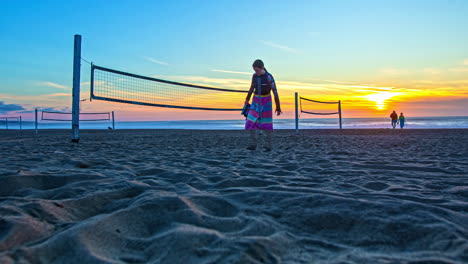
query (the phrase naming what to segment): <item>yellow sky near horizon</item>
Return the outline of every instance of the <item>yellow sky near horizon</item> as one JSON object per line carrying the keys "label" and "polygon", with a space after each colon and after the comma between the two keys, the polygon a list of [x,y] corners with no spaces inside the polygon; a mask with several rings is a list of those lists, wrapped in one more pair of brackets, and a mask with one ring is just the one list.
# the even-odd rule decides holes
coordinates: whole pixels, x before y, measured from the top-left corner
{"label": "yellow sky near horizon", "polygon": [[[455,67],[447,69],[426,69],[412,72],[407,70],[387,69],[383,70],[371,80],[361,82],[345,80],[308,80],[300,81],[284,79],[280,74],[275,75],[284,114],[281,118],[294,118],[294,93],[298,92],[300,96],[316,100],[329,101],[342,100],[344,117],[387,117],[390,111],[405,112],[407,116],[438,116],[447,115],[445,109],[451,109],[463,116],[466,112],[468,99],[468,60],[463,60],[461,64]],[[107,102],[94,100],[82,102],[82,111],[118,111],[121,120],[145,120],[232,119],[240,118],[239,113],[197,111],[150,107]],[[71,106],[71,88],[51,82],[43,82],[36,85],[50,88],[55,87],[58,92],[35,96],[19,95],[2,95],[7,101],[21,104],[30,109],[37,108],[52,108],[66,110]],[[188,105],[206,100],[203,104],[212,107],[242,108],[244,94],[208,92],[205,91],[204,96],[184,97],[184,94],[174,95],[173,104]],[[156,76],[170,80],[226,88],[247,90],[250,85],[250,75],[226,74],[230,78],[218,78],[199,76]],[[320,112],[335,112],[335,106],[322,104],[311,105],[313,111]],[[89,82],[82,82],[81,98],[89,98]],[[158,98],[157,94],[152,95],[148,92],[140,97],[150,97]],[[130,88],[128,91],[122,91],[123,97],[133,92]],[[324,116],[307,116],[311,118],[320,118]],[[133,96],[140,96],[134,92]]]}

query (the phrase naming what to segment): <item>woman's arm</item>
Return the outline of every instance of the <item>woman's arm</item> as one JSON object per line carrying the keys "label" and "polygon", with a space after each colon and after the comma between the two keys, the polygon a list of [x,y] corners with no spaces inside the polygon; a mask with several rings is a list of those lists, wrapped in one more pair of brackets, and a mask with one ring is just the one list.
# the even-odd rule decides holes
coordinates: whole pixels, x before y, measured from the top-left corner
{"label": "woman's arm", "polygon": [[247,95],[245,102],[245,104],[248,104],[250,100],[252,94],[254,90],[254,75],[252,78],[251,86]]}
{"label": "woman's arm", "polygon": [[276,108],[275,112],[276,112],[278,116],[282,113],[281,108],[279,97],[275,81],[272,75],[270,74],[269,73],[268,80],[270,84],[274,95]]}

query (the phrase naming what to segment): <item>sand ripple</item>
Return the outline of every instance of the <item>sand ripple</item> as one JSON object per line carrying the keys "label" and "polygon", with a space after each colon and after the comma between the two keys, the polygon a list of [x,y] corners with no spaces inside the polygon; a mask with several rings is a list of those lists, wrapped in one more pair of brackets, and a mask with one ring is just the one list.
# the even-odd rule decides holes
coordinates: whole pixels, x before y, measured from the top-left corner
{"label": "sand ripple", "polygon": [[275,133],[276,148],[272,153],[244,151],[246,136],[240,131],[116,131],[87,131],[82,134],[82,141],[78,146],[68,143],[68,131],[47,131],[35,138],[28,131],[21,135],[1,131],[0,206],[0,263],[412,263],[468,263],[468,130],[365,130],[325,131],[307,131],[297,138],[289,130]]}

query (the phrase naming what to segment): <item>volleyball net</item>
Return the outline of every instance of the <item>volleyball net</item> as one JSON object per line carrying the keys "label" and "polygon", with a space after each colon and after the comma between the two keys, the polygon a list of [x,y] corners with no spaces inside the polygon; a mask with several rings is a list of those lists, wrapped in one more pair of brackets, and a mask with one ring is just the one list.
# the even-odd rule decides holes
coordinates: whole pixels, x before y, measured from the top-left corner
{"label": "volleyball net", "polygon": [[[72,120],[72,113],[70,112],[47,111],[46,111],[41,111],[40,120],[42,121],[46,121],[71,122]],[[80,122],[88,122],[110,121],[112,120],[113,112],[99,112],[101,113],[95,112],[97,113],[81,113],[79,114],[80,118]]]}
{"label": "volleyball net", "polygon": [[22,127],[22,116],[16,116],[14,117],[0,117],[0,126],[4,126],[7,130],[11,128],[11,125],[17,125],[21,131]]}
{"label": "volleyball net", "polygon": [[[337,101],[323,101],[315,100],[301,96],[297,93],[295,93],[295,112],[296,134],[300,133],[299,132],[299,119],[302,114],[319,115],[323,116],[332,115],[339,115],[339,128],[342,129],[342,115],[341,100]],[[336,111],[332,110],[322,111],[317,109],[317,104],[336,105]]]}
{"label": "volleyball net", "polygon": [[93,65],[91,67],[91,99],[148,106],[198,110],[229,111],[241,111],[247,90],[240,90],[220,88],[170,81],[152,77],[139,75]]}
{"label": "volleyball net", "polygon": [[[73,113],[69,112],[51,111],[41,110],[35,109],[35,133],[38,133],[39,123],[43,122],[51,124],[51,123],[64,122],[73,122]],[[112,126],[106,127],[113,130],[115,129],[115,118],[114,111],[110,112],[85,112],[79,113],[79,122],[109,122]]]}

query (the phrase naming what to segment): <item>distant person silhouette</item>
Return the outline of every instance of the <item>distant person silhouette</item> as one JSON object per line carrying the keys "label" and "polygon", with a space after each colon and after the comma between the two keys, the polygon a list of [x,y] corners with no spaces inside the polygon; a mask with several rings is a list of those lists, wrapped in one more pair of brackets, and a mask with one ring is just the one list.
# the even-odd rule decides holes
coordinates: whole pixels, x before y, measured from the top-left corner
{"label": "distant person silhouette", "polygon": [[394,110],[390,116],[391,120],[392,120],[391,123],[394,130],[396,126],[398,121],[398,115]]}
{"label": "distant person silhouette", "polygon": [[402,112],[399,117],[399,121],[398,121],[400,125],[400,128],[403,129],[405,125],[405,118]]}

